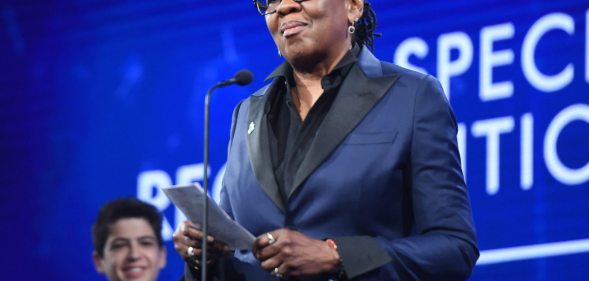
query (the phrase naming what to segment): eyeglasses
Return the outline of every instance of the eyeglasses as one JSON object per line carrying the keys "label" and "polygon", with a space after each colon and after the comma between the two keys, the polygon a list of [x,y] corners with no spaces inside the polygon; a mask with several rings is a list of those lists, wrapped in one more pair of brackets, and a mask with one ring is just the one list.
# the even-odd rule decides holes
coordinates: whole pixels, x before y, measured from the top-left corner
{"label": "eyeglasses", "polygon": [[[259,13],[264,16],[270,14],[275,13],[282,0],[253,0],[254,4],[256,7]],[[308,0],[293,0],[294,2],[299,3],[303,2]]]}

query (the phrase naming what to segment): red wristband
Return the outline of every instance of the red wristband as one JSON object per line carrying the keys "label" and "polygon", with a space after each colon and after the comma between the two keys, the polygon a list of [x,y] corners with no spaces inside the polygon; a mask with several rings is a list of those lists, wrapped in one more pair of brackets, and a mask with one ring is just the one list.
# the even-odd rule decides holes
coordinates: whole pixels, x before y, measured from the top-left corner
{"label": "red wristband", "polygon": [[325,239],[324,241],[333,249],[337,251],[337,245],[334,240],[330,239]]}
{"label": "red wristband", "polygon": [[329,245],[330,249],[331,248],[336,251],[336,252],[339,257],[339,264],[338,268],[333,276],[328,280],[337,280],[335,281],[343,280],[347,280],[344,268],[343,267],[343,260],[336,243],[334,240],[327,238],[323,240]]}

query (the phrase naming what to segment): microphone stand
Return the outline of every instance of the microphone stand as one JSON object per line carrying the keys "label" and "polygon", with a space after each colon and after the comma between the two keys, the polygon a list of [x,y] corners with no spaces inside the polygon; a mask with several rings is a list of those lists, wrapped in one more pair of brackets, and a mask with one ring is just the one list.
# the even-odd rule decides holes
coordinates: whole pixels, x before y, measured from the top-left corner
{"label": "microphone stand", "polygon": [[203,210],[203,221],[202,230],[203,236],[201,242],[202,255],[201,256],[201,281],[207,281],[207,256],[208,218],[208,207],[209,201],[208,197],[209,185],[208,177],[209,157],[209,128],[210,120],[209,122],[210,99],[213,92],[216,88],[234,84],[242,86],[250,83],[252,79],[252,73],[248,70],[241,70],[232,78],[218,83],[209,89],[205,97],[204,120],[204,149],[203,158],[204,172],[203,187],[204,191],[203,202],[204,203]]}
{"label": "microphone stand", "polygon": [[207,281],[207,247],[208,225],[208,195],[209,185],[208,181],[209,151],[209,134],[210,98],[213,91],[217,88],[219,84],[217,84],[210,88],[205,97],[204,122],[205,135],[204,136],[204,161],[204,176],[203,187],[205,195],[203,198],[204,207],[203,208],[203,221],[202,232],[203,234],[202,240],[201,271],[201,281]]}

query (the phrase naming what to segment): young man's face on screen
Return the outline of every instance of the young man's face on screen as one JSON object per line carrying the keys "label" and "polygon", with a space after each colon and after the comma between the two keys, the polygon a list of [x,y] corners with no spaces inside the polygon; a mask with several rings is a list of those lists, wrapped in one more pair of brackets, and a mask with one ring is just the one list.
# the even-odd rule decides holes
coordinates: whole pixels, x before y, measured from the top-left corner
{"label": "young man's face on screen", "polygon": [[166,252],[164,247],[160,247],[156,236],[148,221],[142,218],[122,218],[110,226],[110,234],[107,240],[103,251],[104,253],[102,257],[96,253],[92,254],[97,271],[105,274],[110,281],[152,281],[156,280],[160,270],[165,266],[166,260]]}

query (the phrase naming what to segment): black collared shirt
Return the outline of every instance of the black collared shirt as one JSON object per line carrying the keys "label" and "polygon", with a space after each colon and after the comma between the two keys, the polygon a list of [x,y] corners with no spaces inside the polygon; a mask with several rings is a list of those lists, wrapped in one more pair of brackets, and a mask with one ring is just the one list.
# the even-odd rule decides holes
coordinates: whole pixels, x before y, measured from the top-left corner
{"label": "black collared shirt", "polygon": [[356,44],[340,61],[330,73],[322,78],[321,84],[324,92],[310,109],[304,121],[302,121],[292,98],[292,88],[296,87],[292,73],[292,69],[286,62],[270,73],[269,78],[282,79],[285,83],[278,83],[276,87],[280,87],[268,100],[270,107],[268,114],[269,127],[271,132],[270,141],[273,167],[279,190],[285,202],[294,188],[293,181],[299,167],[306,156],[320,126],[331,107],[338,93],[343,81],[356,61],[361,49]]}

